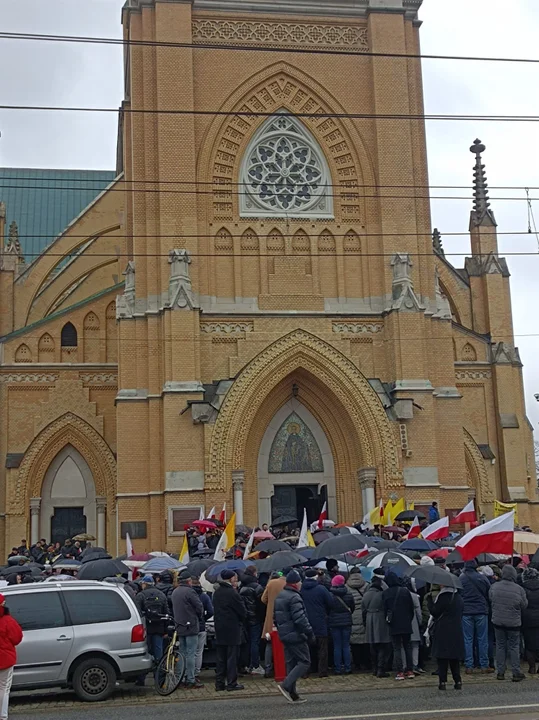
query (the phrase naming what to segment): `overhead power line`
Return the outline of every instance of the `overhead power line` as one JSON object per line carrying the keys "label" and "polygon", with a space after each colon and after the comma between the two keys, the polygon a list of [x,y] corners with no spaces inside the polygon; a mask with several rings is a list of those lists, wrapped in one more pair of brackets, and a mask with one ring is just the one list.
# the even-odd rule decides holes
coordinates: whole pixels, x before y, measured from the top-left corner
{"label": "overhead power line", "polygon": [[[381,257],[393,257],[396,253],[364,253],[359,250],[343,253],[327,251],[322,251],[316,254],[309,251],[296,251],[288,254],[281,252],[270,252],[262,253],[254,250],[250,252],[241,252],[236,254],[233,252],[189,253],[191,258],[213,258],[218,259],[243,257],[254,259],[259,258],[298,257],[303,258],[330,259],[336,257],[352,258]],[[78,254],[75,249],[70,252],[62,253],[47,252],[45,248],[42,252],[23,252],[24,257],[61,257],[67,260],[79,257],[92,258],[108,257],[119,259],[126,256],[133,257],[156,258],[169,258],[169,253],[95,253],[91,252]],[[539,257],[539,252],[522,251],[524,252],[511,252],[503,253],[503,257],[512,256],[528,256]],[[408,252],[409,257],[439,257],[434,251],[433,252],[421,253]],[[444,257],[460,257],[468,255],[464,251],[457,253],[444,253]],[[124,240],[125,236],[111,236],[111,239]],[[488,253],[483,255],[488,258]]]}
{"label": "overhead power line", "polygon": [[[329,197],[347,200],[361,200],[370,199],[383,200],[390,199],[415,200],[419,199],[434,200],[462,200],[473,202],[473,196],[454,196],[450,195],[444,196],[426,194],[422,195],[382,194],[373,194],[369,195],[356,193],[354,188],[341,187],[341,193],[324,193],[322,197]],[[213,196],[232,193],[227,185],[224,184],[211,190],[194,190],[143,188],[102,188],[101,191],[125,193],[160,194],[189,195],[209,195]],[[505,197],[496,196],[490,198],[490,202],[521,201],[527,202],[539,200],[539,197]],[[52,189],[39,186],[6,184],[0,183],[0,189],[43,190]],[[96,190],[96,188],[64,187],[58,189],[65,191]],[[247,192],[235,191],[234,195],[251,195]],[[313,198],[318,193],[312,192]],[[190,184],[197,185],[196,181]],[[129,180],[124,182],[129,184]]]}
{"label": "overhead power line", "polygon": [[0,105],[0,109],[19,111],[85,112],[147,114],[191,116],[285,117],[322,119],[327,118],[363,120],[414,120],[423,121],[427,120],[446,121],[502,122],[539,122],[539,115],[470,115],[448,114],[408,114],[340,113],[320,111],[314,112],[286,112],[276,111],[270,112],[229,110],[231,111],[172,109],[116,108],[54,106],[21,105]]}
{"label": "overhead power line", "polygon": [[479,62],[539,63],[539,59],[507,57],[421,54],[411,54],[380,52],[358,49],[351,49],[311,48],[291,46],[279,47],[234,44],[200,43],[187,43],[168,41],[155,41],[99,37],[7,32],[0,32],[0,39],[27,41],[38,41],[72,43],[116,45],[136,47],[154,47],[188,49],[198,50],[211,49],[226,51],[239,51],[281,53],[286,52],[301,54],[308,54],[365,57],[378,57],[400,59],[442,60]]}
{"label": "overhead power line", "polygon": [[[170,235],[164,234],[137,234],[128,236],[124,235],[118,236],[110,235],[110,238],[140,239],[144,238],[163,239],[171,238],[178,239],[213,239],[216,235],[202,234],[174,234]],[[432,232],[399,232],[393,233],[389,232],[367,233],[359,231],[356,233],[360,239],[371,237],[432,237]],[[106,237],[109,233],[79,234],[73,234],[65,230],[64,233],[54,235],[50,234],[19,234],[18,238],[58,238],[65,234],[71,238],[84,238],[89,240],[94,237]],[[461,232],[441,232],[442,238],[454,236],[470,237],[470,230]],[[530,235],[529,230],[518,231],[496,232],[496,236],[519,235]],[[260,220],[268,222],[267,218],[243,218],[242,222],[255,224]],[[331,233],[334,238],[349,236],[349,231],[345,233]],[[244,236],[246,231],[238,234],[230,234],[226,237],[235,238],[240,238]],[[279,231],[283,238],[293,238],[296,233],[283,233]],[[272,234],[271,230],[263,233],[257,233],[257,235],[267,236]],[[298,218],[291,218],[289,222],[304,222]],[[274,229],[279,222],[285,223],[285,220],[275,219]],[[324,227],[320,232],[311,234],[322,234]],[[268,225],[271,225],[271,217]],[[313,219],[309,218],[309,223]],[[352,226],[357,225],[352,222]]]}

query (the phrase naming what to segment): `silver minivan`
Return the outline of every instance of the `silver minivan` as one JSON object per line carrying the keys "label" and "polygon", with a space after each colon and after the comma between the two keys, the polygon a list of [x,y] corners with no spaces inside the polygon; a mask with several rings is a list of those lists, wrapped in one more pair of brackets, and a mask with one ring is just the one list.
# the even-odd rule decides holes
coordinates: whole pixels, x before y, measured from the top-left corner
{"label": "silver minivan", "polygon": [[52,687],[72,687],[79,698],[85,701],[102,701],[111,694],[118,680],[135,680],[152,668],[152,659],[147,650],[144,626],[134,602],[122,588],[105,582],[81,581],[54,582],[16,585],[2,588],[8,608],[23,630],[23,640],[17,649],[17,663],[14,670],[13,689],[18,690]]}

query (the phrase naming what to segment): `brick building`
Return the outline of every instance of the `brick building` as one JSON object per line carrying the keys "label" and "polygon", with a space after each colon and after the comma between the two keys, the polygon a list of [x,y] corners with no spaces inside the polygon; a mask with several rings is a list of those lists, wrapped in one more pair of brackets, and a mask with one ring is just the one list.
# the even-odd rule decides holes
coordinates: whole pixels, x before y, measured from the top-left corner
{"label": "brick building", "polygon": [[519,501],[520,522],[537,523],[532,432],[525,414],[521,362],[513,341],[508,268],[497,252],[496,222],[489,204],[480,141],[473,143],[475,201],[470,217],[471,255],[459,269],[445,259],[439,234],[432,231],[428,201],[418,189],[428,184],[424,123],[404,116],[423,114],[420,60],[383,56],[419,54],[418,0],[128,0],[124,9],[125,98],[120,115],[118,172],[109,187],[95,185],[89,206],[77,209],[57,237],[31,262],[23,263],[25,245],[6,203],[0,217],[0,369],[0,554],[23,537],[60,536],[86,529],[112,549],[125,549],[121,538],[129,528],[138,549],[179,549],[184,522],[225,501],[247,525],[268,522],[277,514],[315,513],[327,497],[331,516],[344,522],[361,519],[380,497],[401,496],[421,507],[437,499],[443,512],[459,509],[474,496],[482,514],[491,516],[494,499]]}

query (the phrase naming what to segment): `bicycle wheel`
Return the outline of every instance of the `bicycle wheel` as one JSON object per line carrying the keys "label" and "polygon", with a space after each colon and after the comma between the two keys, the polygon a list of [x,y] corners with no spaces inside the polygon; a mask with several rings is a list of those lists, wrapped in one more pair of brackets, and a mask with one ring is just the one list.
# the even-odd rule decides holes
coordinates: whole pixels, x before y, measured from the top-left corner
{"label": "bicycle wheel", "polygon": [[159,663],[155,673],[155,688],[158,694],[165,696],[172,694],[179,686],[183,678],[185,671],[185,660],[182,654],[175,647],[166,652]]}

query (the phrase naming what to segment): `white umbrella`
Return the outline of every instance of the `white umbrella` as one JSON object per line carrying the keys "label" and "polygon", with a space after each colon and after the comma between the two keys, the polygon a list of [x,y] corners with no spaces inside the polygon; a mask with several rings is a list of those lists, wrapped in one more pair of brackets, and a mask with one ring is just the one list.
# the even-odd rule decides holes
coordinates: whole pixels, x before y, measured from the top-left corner
{"label": "white umbrella", "polygon": [[366,556],[365,561],[363,566],[375,569],[383,566],[384,567],[391,569],[392,566],[397,566],[408,565],[412,566],[417,564],[411,558],[404,554],[390,550],[386,551],[382,551],[375,555],[370,557]]}
{"label": "white umbrella", "polygon": [[155,557],[169,557],[168,553],[160,551],[152,551],[147,554],[154,556]]}
{"label": "white umbrella", "polygon": [[203,589],[207,592],[213,593],[214,591],[214,585],[207,580],[206,578],[206,574],[204,571],[200,577],[200,583]]}

